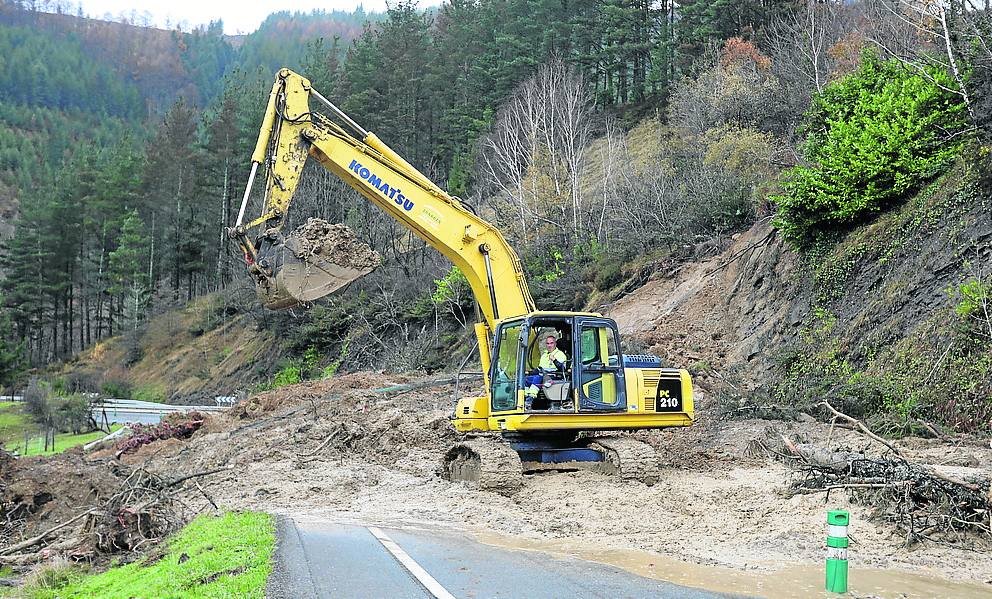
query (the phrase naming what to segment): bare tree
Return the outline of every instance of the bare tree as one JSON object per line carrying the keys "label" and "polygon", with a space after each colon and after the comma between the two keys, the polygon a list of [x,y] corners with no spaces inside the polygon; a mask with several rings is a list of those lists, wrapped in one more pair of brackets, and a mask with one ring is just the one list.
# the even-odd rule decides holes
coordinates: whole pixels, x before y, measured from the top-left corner
{"label": "bare tree", "polygon": [[513,211],[516,228],[509,231],[527,243],[531,240],[530,231],[550,226],[572,242],[586,235],[585,208],[580,179],[592,133],[593,111],[591,97],[580,74],[558,57],[539,68],[536,74],[522,83],[500,110],[490,134],[482,140],[478,170],[484,193],[491,198],[497,222],[508,221],[510,206]]}
{"label": "bare tree", "polygon": [[790,108],[783,113],[793,115],[791,124],[795,125],[808,106],[813,94],[822,91],[825,85],[856,62],[862,46],[861,30],[863,26],[864,17],[861,5],[844,2],[829,1],[825,2],[809,2],[802,10],[781,12],[765,30],[762,46],[768,49],[771,60],[771,71],[780,83],[780,100]]}

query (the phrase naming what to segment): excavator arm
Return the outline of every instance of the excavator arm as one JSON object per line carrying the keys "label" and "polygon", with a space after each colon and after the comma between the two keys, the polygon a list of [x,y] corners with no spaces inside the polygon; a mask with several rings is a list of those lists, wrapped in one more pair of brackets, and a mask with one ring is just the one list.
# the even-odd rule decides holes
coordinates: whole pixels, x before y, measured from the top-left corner
{"label": "excavator arm", "polygon": [[[464,274],[474,294],[488,329],[493,331],[498,320],[534,312],[535,307],[517,256],[500,232],[426,177],[370,132],[364,130],[311,87],[307,79],[287,69],[282,69],[276,76],[252,159],[252,168],[237,225],[228,231],[244,253],[249,270],[260,283],[279,286],[279,264],[268,264],[258,245],[279,237],[294,198],[306,160],[311,157],[444,255]],[[254,177],[259,165],[265,165],[266,180],[263,210],[257,219],[243,224],[244,211]],[[311,98],[325,104],[342,124],[310,110]],[[290,301],[280,303],[280,307],[314,299],[313,295],[289,290]],[[320,286],[316,293],[325,295],[341,284]],[[254,243],[249,234],[260,227],[264,232]],[[346,282],[350,273],[342,272],[337,280]]]}

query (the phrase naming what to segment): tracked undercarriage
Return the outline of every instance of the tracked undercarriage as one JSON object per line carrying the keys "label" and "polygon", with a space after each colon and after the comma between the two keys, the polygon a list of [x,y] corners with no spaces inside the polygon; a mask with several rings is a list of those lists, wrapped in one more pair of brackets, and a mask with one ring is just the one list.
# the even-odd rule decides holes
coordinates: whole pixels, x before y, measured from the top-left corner
{"label": "tracked undercarriage", "polygon": [[509,495],[516,493],[522,485],[524,473],[551,470],[563,471],[590,470],[617,477],[623,480],[636,480],[650,485],[658,481],[657,458],[654,449],[648,444],[627,437],[593,437],[576,440],[572,437],[550,437],[530,438],[508,435],[503,438],[487,436],[474,437],[455,444],[443,457],[440,474],[448,480],[465,482],[478,489]]}

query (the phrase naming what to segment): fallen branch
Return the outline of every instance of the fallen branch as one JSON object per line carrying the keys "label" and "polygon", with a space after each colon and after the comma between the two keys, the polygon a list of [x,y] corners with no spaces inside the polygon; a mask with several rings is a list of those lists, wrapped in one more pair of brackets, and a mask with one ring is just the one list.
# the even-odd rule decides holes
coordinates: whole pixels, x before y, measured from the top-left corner
{"label": "fallen branch", "polygon": [[321,451],[344,430],[339,428],[330,434],[314,451],[307,453],[301,455],[301,457],[307,457],[312,456],[317,454]]}
{"label": "fallen branch", "polygon": [[235,469],[235,465],[228,465],[209,470],[193,473],[164,482],[164,488],[168,488],[173,487],[193,478],[197,478]]}
{"label": "fallen branch", "polygon": [[99,515],[101,512],[97,510],[88,510],[61,524],[55,526],[37,535],[19,543],[7,547],[0,551],[0,556],[6,556],[39,543],[53,533],[74,523],[89,515]]}
{"label": "fallen branch", "polygon": [[201,493],[213,507],[217,511],[219,508],[215,501],[212,498],[203,488],[198,481],[194,481],[194,483],[197,488]]}
{"label": "fallen branch", "polygon": [[861,432],[870,438],[880,443],[897,455],[901,457],[902,454],[891,444],[874,433],[864,425],[861,421],[840,412],[826,401],[822,401],[817,405],[822,405],[835,415],[834,417],[848,422],[857,428]]}
{"label": "fallen branch", "polygon": [[797,494],[810,494],[822,492],[827,492],[838,489],[865,489],[874,488],[878,489],[896,487],[907,484],[907,481],[897,481],[890,483],[852,483],[831,485],[820,488],[809,488],[801,487],[793,489],[793,492]]}
{"label": "fallen branch", "polygon": [[464,378],[482,378],[482,373],[476,373],[462,373],[459,375],[414,383],[397,385],[375,389],[371,392],[380,394],[393,393],[397,395],[420,389],[434,387],[446,386],[456,384],[457,381]]}
{"label": "fallen branch", "polygon": [[965,482],[940,473],[925,465],[911,463],[901,456],[872,456],[861,453],[834,451],[813,445],[795,443],[784,435],[776,435],[754,443],[768,454],[780,459],[797,471],[798,475],[791,485],[791,492],[805,495],[841,489],[861,496],[859,502],[874,506],[877,516],[893,524],[905,534],[907,544],[935,539],[940,533],[950,541],[959,544],[967,538],[963,533],[976,533],[987,538],[992,537],[992,499],[989,494],[992,481],[981,479]]}

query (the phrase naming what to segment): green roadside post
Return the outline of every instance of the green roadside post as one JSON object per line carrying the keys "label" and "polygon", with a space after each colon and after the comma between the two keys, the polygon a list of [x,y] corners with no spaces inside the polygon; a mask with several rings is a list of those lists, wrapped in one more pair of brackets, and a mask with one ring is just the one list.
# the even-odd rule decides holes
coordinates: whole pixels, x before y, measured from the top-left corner
{"label": "green roadside post", "polygon": [[834,593],[846,593],[848,586],[848,565],[847,554],[849,543],[847,529],[849,522],[849,513],[845,510],[833,510],[828,512],[827,519],[828,529],[826,563],[826,591]]}

